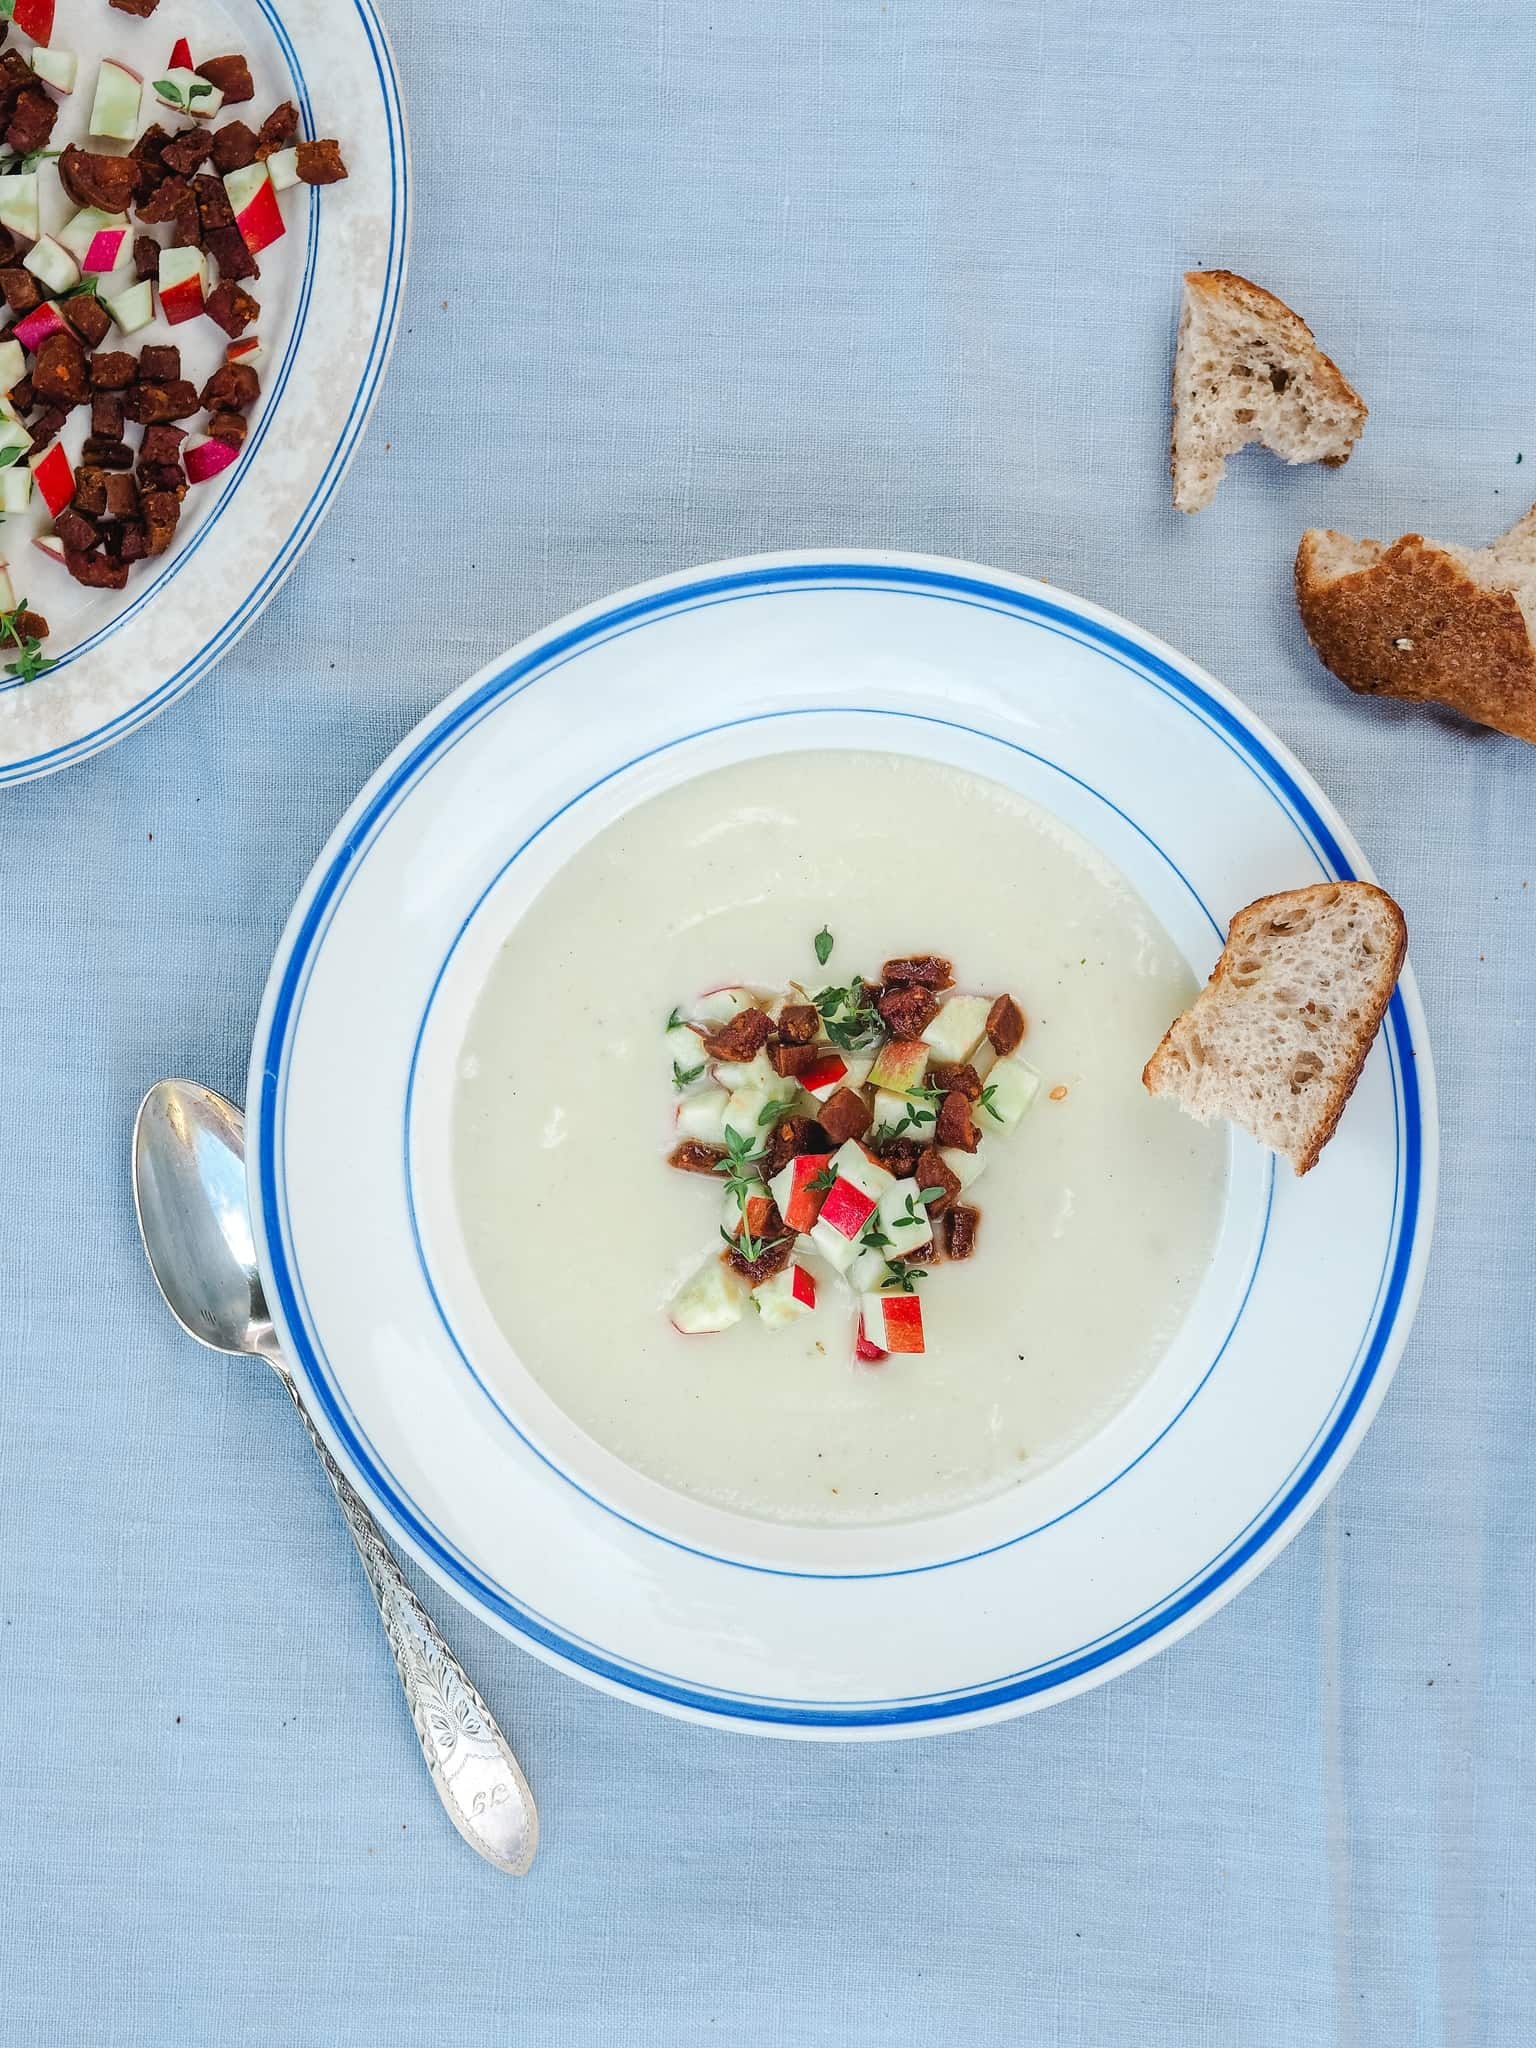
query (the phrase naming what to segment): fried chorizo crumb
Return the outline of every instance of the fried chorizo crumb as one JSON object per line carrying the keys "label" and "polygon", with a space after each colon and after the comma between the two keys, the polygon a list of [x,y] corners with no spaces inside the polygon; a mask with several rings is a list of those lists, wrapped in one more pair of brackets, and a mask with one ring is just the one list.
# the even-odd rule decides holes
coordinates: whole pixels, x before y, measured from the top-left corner
{"label": "fried chorizo crumb", "polygon": [[785,1077],[796,1077],[818,1062],[820,1055],[819,1048],[810,1045],[779,1043],[770,1049],[770,1059],[777,1073]]}
{"label": "fried chorizo crumb", "polygon": [[750,1008],[739,1012],[725,1024],[710,1032],[703,1040],[704,1049],[711,1059],[734,1063],[749,1062],[763,1048],[772,1030],[771,1021],[762,1009]]}
{"label": "fried chorizo crumb", "polygon": [[887,988],[880,998],[877,1007],[882,1020],[895,1037],[905,1039],[918,1038],[937,1012],[938,1000],[926,985],[911,983]]}
{"label": "fried chorizo crumb", "polygon": [[940,1063],[930,1069],[928,1078],[931,1085],[946,1093],[958,1091],[966,1096],[967,1100],[974,1103],[980,1100],[983,1084],[973,1065],[968,1063],[955,1065]]}
{"label": "fried chorizo crumb", "polygon": [[974,1253],[980,1216],[975,1208],[957,1205],[951,1208],[945,1218],[945,1251],[951,1260],[964,1260]]}
{"label": "fried chorizo crumb", "polygon": [[840,1088],[820,1107],[819,1121],[835,1145],[840,1145],[848,1140],[861,1138],[868,1129],[873,1118],[870,1108],[861,1095],[848,1088]]}
{"label": "fried chorizo crumb", "polygon": [[970,1153],[976,1150],[980,1136],[971,1122],[971,1106],[966,1096],[956,1089],[945,1096],[938,1115],[935,1136],[937,1146],[960,1149]]}
{"label": "fried chorizo crumb", "polygon": [[884,1166],[899,1179],[910,1178],[915,1174],[922,1149],[916,1141],[907,1137],[896,1137],[883,1141],[878,1148],[879,1155]]}
{"label": "fried chorizo crumb", "polygon": [[762,1163],[763,1178],[771,1180],[796,1156],[806,1153],[824,1154],[830,1150],[830,1142],[821,1125],[812,1119],[803,1117],[787,1117],[775,1126],[768,1139]]}
{"label": "fried chorizo crumb", "polygon": [[1015,1051],[1025,1035],[1026,1020],[1020,1007],[1009,994],[997,997],[989,1012],[986,1025],[986,1035],[999,1057],[1007,1057]]}
{"label": "fried chorizo crumb", "polygon": [[1049,1091],[1049,1100],[1057,1102],[1067,1099],[1069,1091],[1065,1085],[1058,1084]]}
{"label": "fried chorizo crumb", "polygon": [[678,1144],[668,1156],[666,1164],[680,1171],[704,1174],[713,1174],[726,1157],[724,1149],[698,1140],[686,1140]]}
{"label": "fried chorizo crumb", "polygon": [[814,1044],[819,1036],[820,1016],[814,1005],[787,1005],[781,1012],[778,1022],[779,1035],[782,1042],[797,1046]]}
{"label": "fried chorizo crumb", "polygon": [[900,985],[920,985],[937,991],[953,987],[953,969],[951,963],[941,956],[904,956],[886,961],[882,969],[882,979],[888,987]]}

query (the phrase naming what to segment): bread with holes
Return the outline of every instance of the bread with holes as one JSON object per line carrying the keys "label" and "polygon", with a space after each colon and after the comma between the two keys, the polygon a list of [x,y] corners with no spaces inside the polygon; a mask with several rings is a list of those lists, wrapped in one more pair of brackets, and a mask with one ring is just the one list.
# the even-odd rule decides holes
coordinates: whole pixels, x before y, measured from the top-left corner
{"label": "bread with holes", "polygon": [[1319,657],[1338,679],[1358,693],[1441,703],[1484,725],[1529,742],[1536,742],[1536,512],[1536,507],[1482,550],[1431,541],[1413,532],[1388,545],[1316,529],[1303,534],[1295,564],[1295,593],[1304,626]]}
{"label": "bread with holes", "polygon": [[1149,1093],[1170,1098],[1203,1123],[1224,1116],[1291,1161],[1298,1176],[1310,1170],[1336,1128],[1393,994],[1406,951],[1406,923],[1396,902],[1377,886],[1355,881],[1320,884],[1260,899],[1237,914],[1206,988],[1171,1026],[1143,1072]]}
{"label": "bread with holes", "polygon": [[1171,466],[1175,509],[1193,514],[1209,503],[1223,478],[1228,457],[1256,442],[1289,464],[1320,462],[1335,467],[1347,460],[1368,416],[1363,400],[1319,346],[1306,322],[1270,292],[1229,270],[1186,273],[1173,372]]}

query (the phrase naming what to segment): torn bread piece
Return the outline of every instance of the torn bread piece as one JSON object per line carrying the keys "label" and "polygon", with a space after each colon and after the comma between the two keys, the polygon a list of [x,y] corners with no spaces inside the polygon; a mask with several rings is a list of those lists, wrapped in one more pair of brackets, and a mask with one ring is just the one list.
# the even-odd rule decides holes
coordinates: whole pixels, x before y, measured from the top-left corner
{"label": "torn bread piece", "polygon": [[1443,703],[1473,720],[1528,742],[1536,742],[1536,512],[1536,507],[1483,550],[1432,542],[1414,532],[1388,545],[1316,529],[1303,534],[1295,563],[1295,589],[1303,624],[1319,657],[1338,679],[1358,693]]}
{"label": "torn bread piece", "polygon": [[1291,1161],[1298,1176],[1310,1170],[1333,1133],[1357,1080],[1395,988],[1406,950],[1406,925],[1398,905],[1380,888],[1356,880],[1321,884],[1260,899],[1237,914],[1206,988],[1172,1025],[1143,1072],[1144,1085],[1153,1096],[1168,1096],[1203,1123],[1224,1116]]}
{"label": "torn bread piece", "polygon": [[1173,376],[1172,478],[1174,507],[1193,514],[1209,503],[1224,475],[1227,458],[1255,441],[1290,464],[1320,462],[1334,467],[1346,462],[1367,418],[1367,406],[1316,342],[1308,325],[1277,297],[1232,272],[1215,270],[1186,273]]}

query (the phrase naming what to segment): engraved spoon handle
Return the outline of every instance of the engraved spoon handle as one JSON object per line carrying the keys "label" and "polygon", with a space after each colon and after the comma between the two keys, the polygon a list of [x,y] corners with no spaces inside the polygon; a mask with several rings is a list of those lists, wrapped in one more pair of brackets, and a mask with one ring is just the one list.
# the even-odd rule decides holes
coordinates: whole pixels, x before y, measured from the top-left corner
{"label": "engraved spoon handle", "polygon": [[524,1775],[490,1712],[404,1578],[363,1501],[337,1465],[312,1422],[297,1387],[281,1360],[267,1354],[298,1410],[337,1497],[378,1606],[431,1779],[452,1822],[472,1847],[491,1864],[508,1874],[525,1875],[534,1859],[539,1833],[537,1811]]}

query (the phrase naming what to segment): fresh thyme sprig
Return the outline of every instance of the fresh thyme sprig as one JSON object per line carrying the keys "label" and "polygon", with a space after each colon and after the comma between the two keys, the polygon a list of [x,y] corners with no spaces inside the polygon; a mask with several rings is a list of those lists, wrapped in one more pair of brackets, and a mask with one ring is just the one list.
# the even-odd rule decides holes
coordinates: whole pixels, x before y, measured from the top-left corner
{"label": "fresh thyme sprig", "polygon": [[846,987],[827,987],[813,999],[830,1042],[843,1051],[863,1049],[880,1035],[882,1027],[862,977],[855,975]]}
{"label": "fresh thyme sprig", "polygon": [[914,1261],[898,1259],[888,1262],[888,1280],[882,1284],[881,1292],[899,1291],[903,1293],[914,1293],[919,1282],[927,1277],[928,1268]]}
{"label": "fresh thyme sprig", "polygon": [[835,942],[830,930],[824,925],[813,941],[814,948],[818,964],[824,967],[833,950]]}
{"label": "fresh thyme sprig", "polygon": [[690,1069],[684,1070],[678,1061],[673,1061],[673,1086],[680,1091],[688,1086],[705,1071],[704,1062]]}
{"label": "fresh thyme sprig", "polygon": [[752,1132],[744,1134],[727,1124],[723,1129],[726,1157],[717,1163],[713,1170],[726,1176],[726,1194],[734,1197],[744,1214],[747,1197],[753,1188],[762,1185],[751,1168],[756,1146],[756,1134]]}

